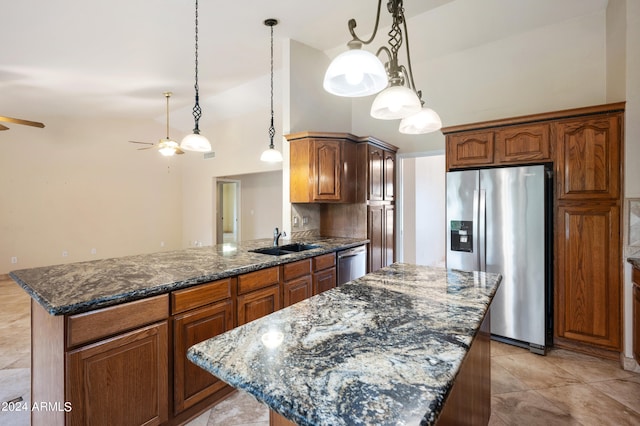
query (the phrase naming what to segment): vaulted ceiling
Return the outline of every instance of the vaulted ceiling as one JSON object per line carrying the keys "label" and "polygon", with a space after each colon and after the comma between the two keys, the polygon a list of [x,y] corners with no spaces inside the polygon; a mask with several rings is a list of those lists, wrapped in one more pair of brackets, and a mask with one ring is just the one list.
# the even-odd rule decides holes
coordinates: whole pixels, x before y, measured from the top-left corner
{"label": "vaulted ceiling", "polygon": [[[164,107],[162,92],[173,91],[172,103],[175,108],[187,108],[193,101],[194,63],[194,0],[189,0],[19,0],[3,4],[3,21],[0,32],[3,43],[0,59],[0,114],[34,120],[57,115],[123,117],[146,117]],[[352,17],[358,20],[358,33],[364,36],[373,29],[377,0],[268,0],[242,0],[231,2],[199,0],[199,65],[201,98],[205,101],[219,93],[266,74],[269,68],[269,29],[262,24],[265,18],[278,18],[280,23],[274,30],[278,57],[282,38],[293,39],[333,55],[349,41],[347,22]],[[443,33],[440,40],[424,40],[420,26],[411,27],[412,55],[443,54],[449,49],[460,49],[471,43],[506,36],[527,27],[592,12],[606,7],[606,0],[405,0],[407,18],[436,13],[449,6],[464,11],[455,22],[441,22]],[[390,16],[383,10],[382,26],[389,26]],[[378,35],[380,46],[386,37]]]}

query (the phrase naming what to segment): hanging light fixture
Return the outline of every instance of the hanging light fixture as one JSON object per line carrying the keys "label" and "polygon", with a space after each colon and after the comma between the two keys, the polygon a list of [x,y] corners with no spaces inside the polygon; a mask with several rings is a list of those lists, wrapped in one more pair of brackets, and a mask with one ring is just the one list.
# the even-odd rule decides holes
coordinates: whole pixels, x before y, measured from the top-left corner
{"label": "hanging light fixture", "polygon": [[269,131],[270,143],[269,148],[262,153],[260,159],[261,161],[270,162],[282,162],[283,160],[282,154],[275,148],[274,143],[275,130],[274,125],[273,89],[273,59],[274,55],[273,50],[273,27],[279,23],[276,19],[268,19],[264,21],[264,25],[271,27],[271,47],[270,54],[271,52],[270,71],[270,90],[271,114]]}
{"label": "hanging light fixture", "polygon": [[182,153],[177,142],[173,140],[169,137],[169,99],[173,92],[163,92],[166,99],[166,138],[160,140],[158,145],[160,154],[164,156],[172,156],[177,153]]}
{"label": "hanging light fixture", "polygon": [[192,134],[186,136],[181,142],[180,147],[184,150],[202,152],[207,152],[211,151],[211,145],[208,139],[202,135],[200,135],[199,125],[199,121],[202,112],[199,103],[198,69],[198,0],[195,0],[195,86],[195,104],[192,111],[195,124]]}
{"label": "hanging light fixture", "polygon": [[[348,44],[350,50],[339,55],[334,59],[327,70],[323,84],[324,88],[330,93],[341,96],[356,97],[378,93],[372,104],[370,113],[372,117],[385,120],[396,119],[409,120],[400,124],[400,131],[404,133],[426,133],[440,129],[442,125],[439,116],[432,109],[423,107],[424,103],[421,98],[421,92],[416,90],[411,63],[407,25],[404,13],[403,0],[388,0],[387,7],[392,16],[392,25],[389,34],[389,47],[382,45],[374,55],[369,53],[365,54],[361,47],[369,44],[374,40],[378,30],[382,0],[379,0],[377,10],[374,32],[368,40],[362,40],[356,35],[354,30],[357,25],[355,19],[350,19],[348,25],[350,34],[353,38]],[[398,53],[404,41],[406,46],[407,68],[398,62]],[[379,75],[382,64],[378,57],[381,52],[386,53],[388,60],[384,65],[384,79]],[[420,119],[427,120],[425,125]]]}

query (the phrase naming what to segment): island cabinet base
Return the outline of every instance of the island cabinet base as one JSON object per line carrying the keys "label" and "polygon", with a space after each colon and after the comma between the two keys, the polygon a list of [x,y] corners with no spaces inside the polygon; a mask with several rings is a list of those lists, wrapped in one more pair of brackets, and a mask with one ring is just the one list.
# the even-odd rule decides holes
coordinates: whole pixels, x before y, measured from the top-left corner
{"label": "island cabinet base", "polygon": [[[436,423],[439,426],[469,426],[488,425],[491,413],[491,373],[490,350],[490,315],[488,311],[482,324],[462,364],[454,384]],[[295,426],[295,423],[270,409],[270,426]]]}

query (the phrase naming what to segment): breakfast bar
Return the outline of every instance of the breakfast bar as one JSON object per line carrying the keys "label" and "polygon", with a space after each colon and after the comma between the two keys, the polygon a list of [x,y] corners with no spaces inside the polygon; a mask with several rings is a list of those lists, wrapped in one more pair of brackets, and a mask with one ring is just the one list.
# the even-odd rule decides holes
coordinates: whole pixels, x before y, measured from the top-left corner
{"label": "breakfast bar", "polygon": [[490,413],[489,307],[501,280],[501,275],[481,272],[467,272],[397,263],[193,346],[188,351],[187,356],[191,361],[232,386],[247,392],[271,408],[271,425],[296,424],[302,425],[391,424],[487,424]]}

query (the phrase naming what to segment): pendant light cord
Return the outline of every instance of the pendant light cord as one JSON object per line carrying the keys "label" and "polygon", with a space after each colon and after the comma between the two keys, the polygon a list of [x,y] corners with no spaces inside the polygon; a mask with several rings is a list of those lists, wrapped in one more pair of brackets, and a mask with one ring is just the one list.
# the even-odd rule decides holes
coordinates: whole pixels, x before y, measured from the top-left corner
{"label": "pendant light cord", "polygon": [[273,149],[274,147],[274,142],[273,142],[275,134],[274,121],[274,110],[273,101],[274,93],[273,95],[274,80],[273,73],[274,75],[273,68],[274,59],[273,61],[274,54],[273,45],[273,26],[274,24],[270,25],[271,31],[271,45],[270,52],[271,56],[270,67],[270,89],[271,111],[271,115],[269,132],[270,140],[270,148]]}
{"label": "pendant light cord", "polygon": [[193,134],[199,134],[199,120],[202,114],[202,111],[199,105],[199,96],[198,73],[198,0],[195,0],[195,86],[194,84],[195,92],[195,104],[192,111],[195,123],[195,126],[193,130]]}

